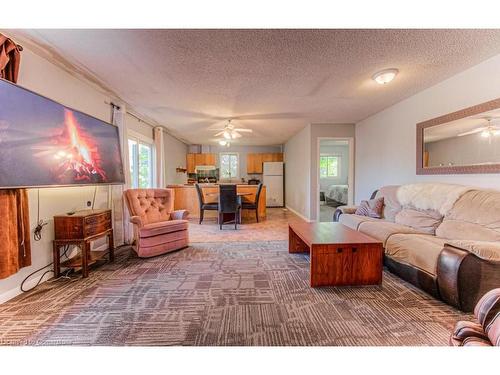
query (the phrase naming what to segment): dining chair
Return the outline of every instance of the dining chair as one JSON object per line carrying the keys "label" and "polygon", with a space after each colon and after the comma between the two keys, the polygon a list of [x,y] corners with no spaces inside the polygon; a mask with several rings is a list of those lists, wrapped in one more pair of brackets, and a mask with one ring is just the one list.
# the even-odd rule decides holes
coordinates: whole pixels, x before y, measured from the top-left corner
{"label": "dining chair", "polygon": [[221,230],[224,223],[224,214],[234,214],[234,221],[235,229],[237,229],[237,225],[240,220],[241,207],[241,203],[240,199],[237,194],[237,186],[228,184],[229,185],[219,185],[219,199],[218,203],[219,225]]}
{"label": "dining chair", "polygon": [[199,220],[199,224],[203,224],[202,223],[204,216],[204,211],[206,210],[210,210],[217,211],[218,209],[218,204],[217,202],[213,202],[207,203],[205,202],[203,194],[202,189],[198,183],[196,183],[195,186],[197,193],[199,204],[200,209]]}
{"label": "dining chair", "polygon": [[261,192],[263,187],[263,183],[259,183],[257,189],[255,196],[255,200],[251,202],[247,202],[243,201],[242,205],[242,209],[246,209],[255,210],[257,224],[259,221],[259,203]]}

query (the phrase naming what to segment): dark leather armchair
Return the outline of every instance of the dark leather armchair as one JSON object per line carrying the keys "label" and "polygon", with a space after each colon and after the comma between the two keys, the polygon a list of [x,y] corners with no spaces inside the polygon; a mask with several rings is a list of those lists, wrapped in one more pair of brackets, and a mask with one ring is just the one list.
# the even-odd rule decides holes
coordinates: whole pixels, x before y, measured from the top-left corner
{"label": "dark leather armchair", "polygon": [[224,223],[224,214],[234,214],[234,221],[235,229],[237,229],[237,225],[240,220],[241,208],[241,202],[237,194],[237,185],[219,185],[219,202],[218,200],[219,225],[221,230]]}
{"label": "dark leather armchair", "polygon": [[489,291],[478,302],[474,310],[475,321],[459,321],[456,325],[448,343],[452,346],[500,346],[500,288]]}
{"label": "dark leather armchair", "polygon": [[258,214],[260,195],[263,187],[263,183],[259,183],[257,189],[255,197],[255,201],[251,202],[247,202],[243,201],[242,206],[243,209],[246,209],[255,210],[257,224],[259,221],[259,212]]}
{"label": "dark leather armchair", "polygon": [[204,211],[206,210],[210,210],[217,211],[218,209],[218,204],[214,202],[215,203],[205,203],[205,202],[202,190],[199,184],[195,184],[195,186],[197,193],[199,204],[200,209],[199,220],[199,224],[203,224],[202,223],[204,216]]}

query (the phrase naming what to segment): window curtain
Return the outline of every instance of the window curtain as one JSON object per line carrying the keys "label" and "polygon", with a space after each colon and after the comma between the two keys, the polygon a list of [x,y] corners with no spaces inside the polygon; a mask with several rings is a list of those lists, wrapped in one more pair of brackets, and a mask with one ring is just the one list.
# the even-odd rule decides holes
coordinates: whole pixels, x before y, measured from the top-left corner
{"label": "window curtain", "polygon": [[[6,278],[13,274],[17,273],[19,269],[31,265],[31,253],[28,198],[26,189],[0,189],[0,216],[2,220],[0,227],[0,279]],[[0,77],[15,83],[17,82],[20,63],[20,48],[11,40],[0,33]]]}
{"label": "window curtain", "polygon": [[162,127],[155,127],[153,130],[154,137],[155,151],[156,179],[155,183],[157,188],[165,188],[165,171],[164,148],[164,131]]}

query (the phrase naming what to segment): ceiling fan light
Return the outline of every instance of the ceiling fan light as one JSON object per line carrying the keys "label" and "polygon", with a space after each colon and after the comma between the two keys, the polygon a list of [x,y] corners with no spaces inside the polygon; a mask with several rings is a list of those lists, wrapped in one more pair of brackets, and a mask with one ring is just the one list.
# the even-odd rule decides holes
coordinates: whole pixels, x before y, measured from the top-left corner
{"label": "ceiling fan light", "polygon": [[218,141],[219,145],[224,146],[228,143],[226,140],[220,140]]}
{"label": "ceiling fan light", "polygon": [[390,69],[386,69],[378,72],[373,75],[372,78],[373,80],[382,85],[386,84],[392,81],[396,76],[399,72],[398,69],[392,68]]}
{"label": "ceiling fan light", "polygon": [[485,130],[481,132],[481,137],[486,138],[490,137],[490,132],[487,130]]}
{"label": "ceiling fan light", "polygon": [[230,132],[228,131],[224,131],[223,136],[225,137],[223,138],[229,139],[233,138],[232,137]]}

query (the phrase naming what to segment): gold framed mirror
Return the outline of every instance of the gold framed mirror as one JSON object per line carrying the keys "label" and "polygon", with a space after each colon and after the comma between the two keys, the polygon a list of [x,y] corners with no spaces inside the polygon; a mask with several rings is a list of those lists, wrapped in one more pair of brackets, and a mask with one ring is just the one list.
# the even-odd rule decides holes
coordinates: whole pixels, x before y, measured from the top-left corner
{"label": "gold framed mirror", "polygon": [[450,174],[473,174],[500,173],[500,98],[477,105],[423,122],[417,124],[416,148],[417,175]]}

